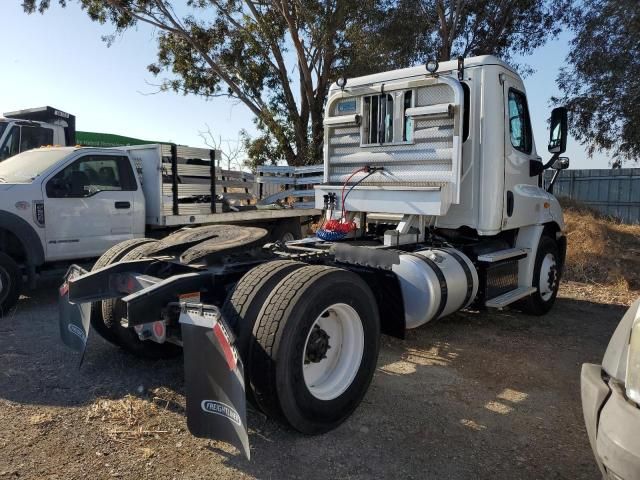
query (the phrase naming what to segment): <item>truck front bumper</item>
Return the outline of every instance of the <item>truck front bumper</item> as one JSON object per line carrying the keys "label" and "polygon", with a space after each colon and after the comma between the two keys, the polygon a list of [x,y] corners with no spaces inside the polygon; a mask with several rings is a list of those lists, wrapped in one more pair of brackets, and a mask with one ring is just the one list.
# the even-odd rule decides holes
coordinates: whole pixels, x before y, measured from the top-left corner
{"label": "truck front bumper", "polygon": [[626,399],[622,386],[615,382],[608,382],[603,379],[601,365],[583,364],[581,378],[581,389],[583,412],[587,431],[596,461],[605,479],[620,480],[629,480],[640,479],[640,409]]}

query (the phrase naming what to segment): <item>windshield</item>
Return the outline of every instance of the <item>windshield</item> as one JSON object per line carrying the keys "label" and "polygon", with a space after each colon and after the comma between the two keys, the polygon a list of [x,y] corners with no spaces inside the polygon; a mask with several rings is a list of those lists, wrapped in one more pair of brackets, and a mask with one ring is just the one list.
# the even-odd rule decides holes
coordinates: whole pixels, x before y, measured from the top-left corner
{"label": "windshield", "polygon": [[0,183],[30,183],[50,167],[71,153],[69,150],[55,150],[39,149],[29,151],[19,154],[0,162]]}
{"label": "windshield", "polygon": [[8,122],[4,121],[0,121],[0,138],[1,138],[8,124]]}

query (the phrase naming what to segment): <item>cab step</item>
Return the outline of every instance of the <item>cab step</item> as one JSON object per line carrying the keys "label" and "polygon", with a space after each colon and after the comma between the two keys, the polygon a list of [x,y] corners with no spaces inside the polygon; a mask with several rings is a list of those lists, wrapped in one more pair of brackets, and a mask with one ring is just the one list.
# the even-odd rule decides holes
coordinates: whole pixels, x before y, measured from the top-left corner
{"label": "cab step", "polygon": [[530,250],[526,248],[511,248],[479,255],[477,258],[479,262],[493,263],[502,261],[507,260],[518,260],[527,256]]}
{"label": "cab step", "polygon": [[491,308],[501,308],[505,307],[514,302],[530,295],[536,291],[536,287],[520,287],[486,301],[484,306]]}

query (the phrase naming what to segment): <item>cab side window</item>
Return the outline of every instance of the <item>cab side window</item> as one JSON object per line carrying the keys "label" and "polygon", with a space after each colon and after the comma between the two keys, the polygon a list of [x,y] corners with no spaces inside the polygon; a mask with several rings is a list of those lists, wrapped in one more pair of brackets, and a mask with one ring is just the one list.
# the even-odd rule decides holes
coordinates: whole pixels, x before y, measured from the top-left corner
{"label": "cab side window", "polygon": [[513,89],[509,89],[508,96],[508,108],[510,131],[510,135],[512,146],[523,153],[530,154],[532,150],[532,135],[530,119],[525,96],[523,93]]}
{"label": "cab side window", "polygon": [[90,197],[102,191],[129,191],[136,190],[135,180],[127,157],[115,156],[88,155],[77,160],[59,172],[47,182],[46,189],[48,198],[73,198]]}
{"label": "cab side window", "polygon": [[3,160],[19,153],[20,137],[20,131],[19,127],[13,126],[9,132],[4,143],[0,149],[0,160]]}
{"label": "cab side window", "polygon": [[49,128],[45,128],[37,126],[22,126],[22,131],[20,143],[20,150],[21,152],[47,145],[53,145],[53,130]]}

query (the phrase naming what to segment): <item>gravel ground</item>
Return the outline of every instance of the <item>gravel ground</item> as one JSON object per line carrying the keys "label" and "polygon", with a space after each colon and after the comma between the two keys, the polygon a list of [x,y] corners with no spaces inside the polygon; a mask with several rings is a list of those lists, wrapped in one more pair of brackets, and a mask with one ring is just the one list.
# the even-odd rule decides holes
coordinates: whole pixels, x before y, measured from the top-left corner
{"label": "gravel ground", "polygon": [[457,314],[408,333],[406,341],[384,337],[377,372],[364,402],[347,422],[327,435],[305,438],[252,411],[249,416],[252,461],[247,461],[225,444],[192,438],[185,429],[182,361],[140,362],[93,335],[82,369],[78,370],[77,359],[58,340],[56,289],[54,284],[22,299],[14,313],[0,321],[0,480],[19,478],[299,478],[309,479],[344,478],[497,478],[594,479],[599,477],[583,426],[579,388],[580,365],[584,362],[600,362],[610,336],[626,307],[602,303],[580,294],[580,289],[564,286],[554,310],[545,317],[529,317],[512,311]]}

